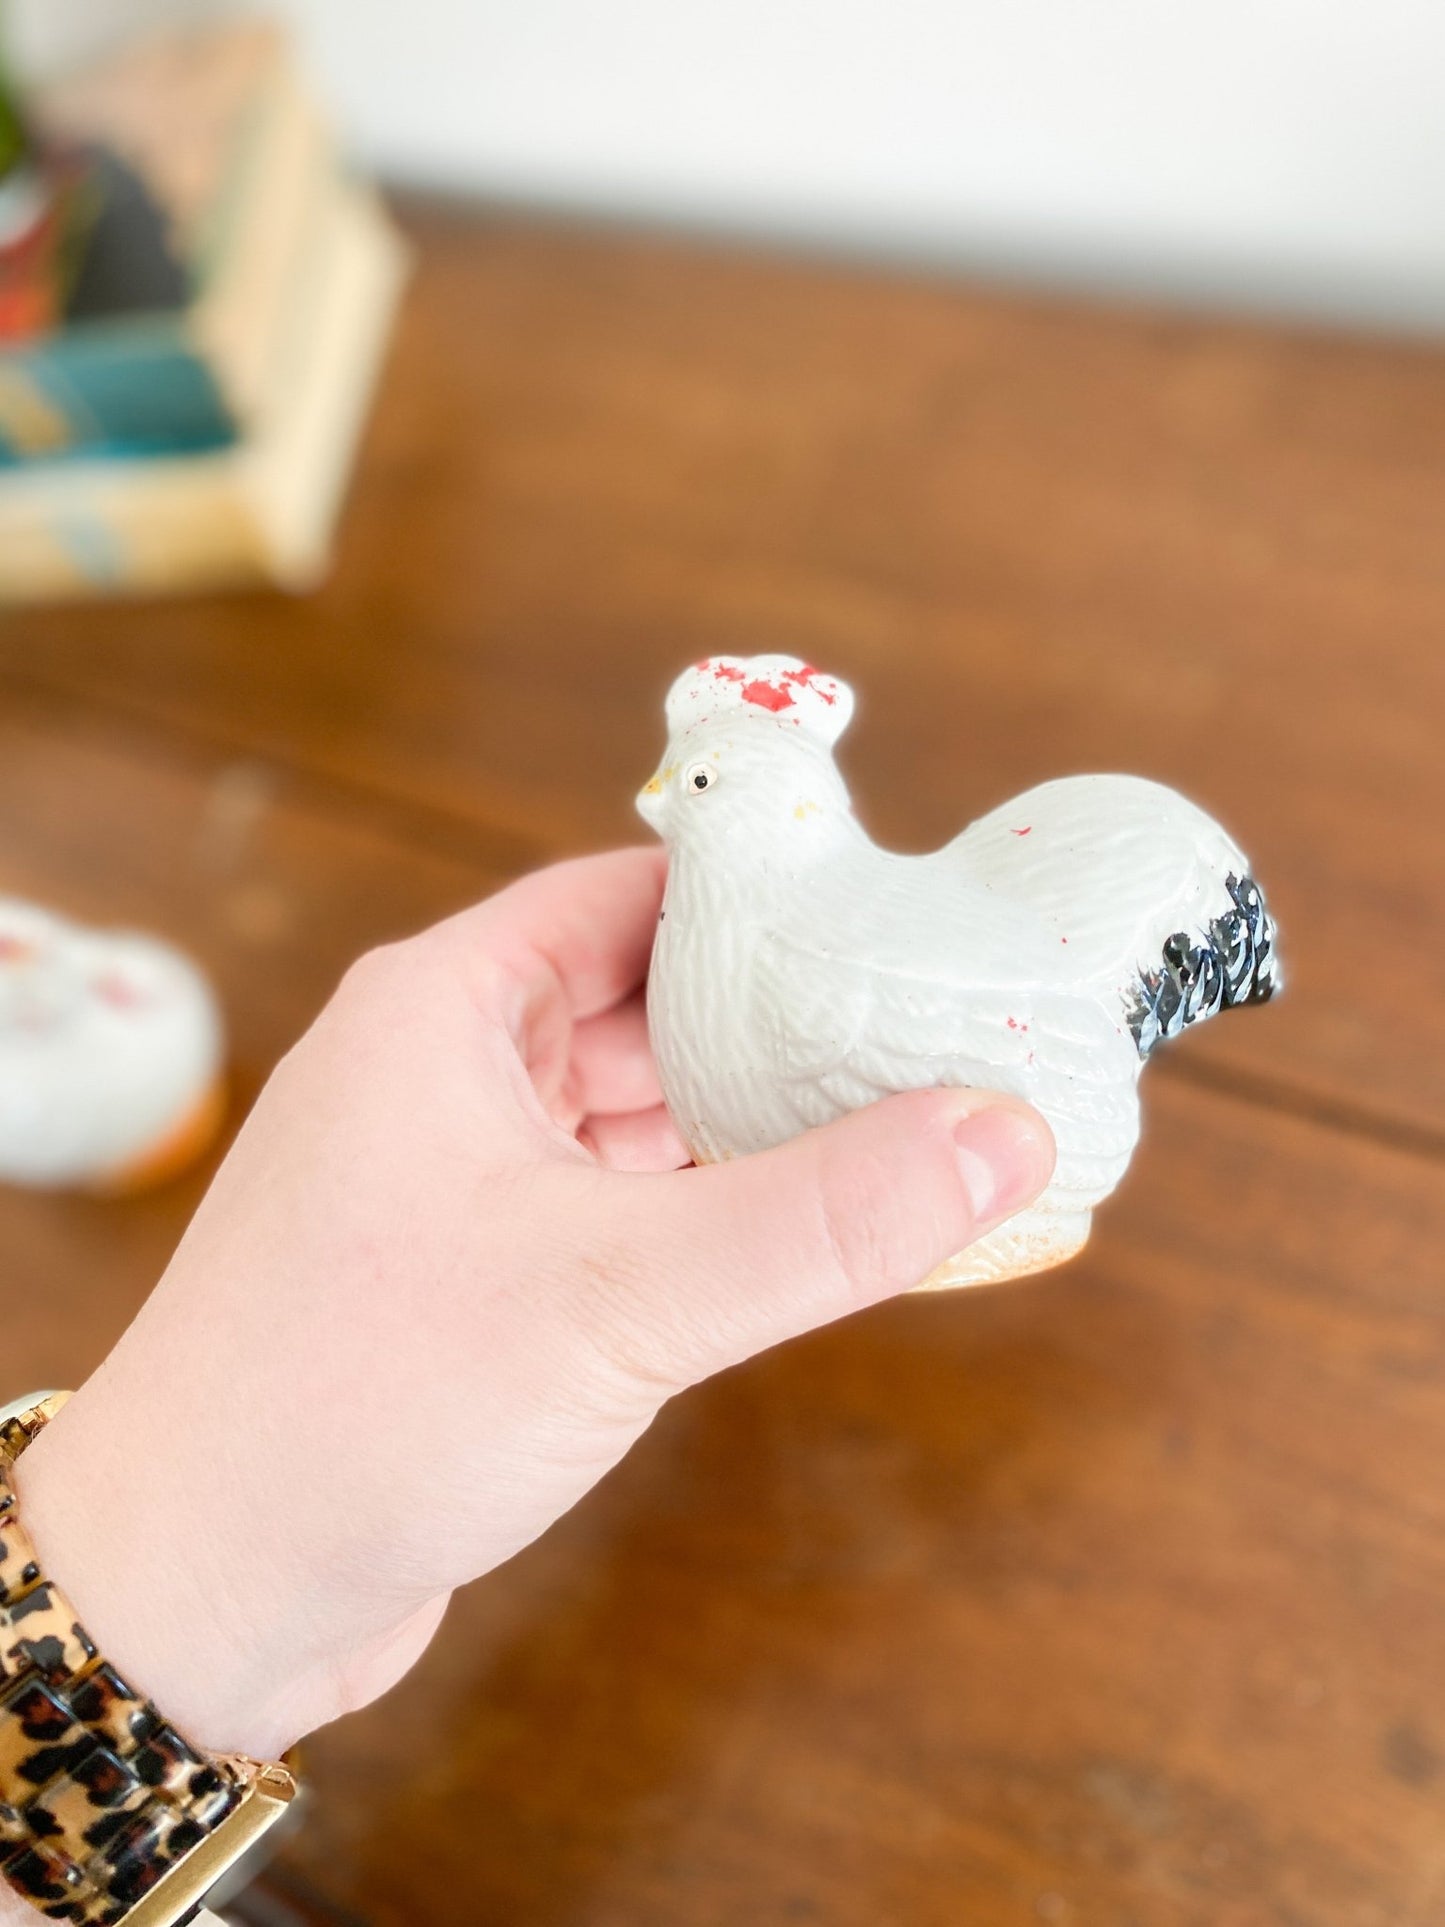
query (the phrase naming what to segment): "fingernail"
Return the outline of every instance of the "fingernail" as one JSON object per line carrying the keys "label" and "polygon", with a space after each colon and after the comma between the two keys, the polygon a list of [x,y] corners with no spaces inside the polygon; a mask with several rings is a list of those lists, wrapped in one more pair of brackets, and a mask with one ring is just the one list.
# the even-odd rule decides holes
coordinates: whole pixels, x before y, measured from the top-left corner
{"label": "fingernail", "polygon": [[1034,1113],[1000,1106],[978,1110],[959,1121],[953,1132],[958,1167],[978,1225],[990,1225],[1007,1218],[1031,1200],[1047,1181],[1053,1165],[1054,1147],[1046,1125]]}

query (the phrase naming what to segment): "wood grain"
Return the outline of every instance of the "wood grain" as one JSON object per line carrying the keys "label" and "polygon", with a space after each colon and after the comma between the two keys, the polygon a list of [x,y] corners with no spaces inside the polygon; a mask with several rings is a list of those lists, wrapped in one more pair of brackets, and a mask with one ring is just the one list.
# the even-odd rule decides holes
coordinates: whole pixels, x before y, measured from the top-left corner
{"label": "wood grain", "polygon": [[30,614],[0,632],[0,669],[385,796],[429,837],[480,824],[514,839],[520,860],[634,835],[630,799],[660,748],[659,695],[680,665],[719,648],[789,648],[857,680],[864,704],[846,759],[868,818],[902,845],[936,842],[1021,785],[1086,767],[1134,769],[1175,782],[1220,814],[1251,854],[1282,915],[1294,992],[1267,1029],[1220,1025],[1195,1044],[1202,1062],[1437,1134],[1445,1130],[1445,897],[1434,885],[1445,691],[1445,361],[1427,350],[1033,301],[648,239],[541,228],[415,207],[419,273],[331,587],[305,603],[245,598],[146,608],[124,622],[108,609]]}
{"label": "wood grain", "polygon": [[[864,703],[848,763],[869,816],[900,843],[936,840],[1007,790],[1067,768],[1127,766],[1175,780],[1222,813],[1279,902],[1294,980],[1280,1005],[1208,1027],[1149,1073],[1142,1154],[1075,1266],[1014,1288],[896,1304],[787,1347],[674,1403],[623,1466],[537,1546],[462,1596],[420,1670],[382,1704],[312,1742],[316,1812],[244,1918],[479,1927],[703,1927],[814,1921],[849,1927],[1434,1927],[1445,1912],[1445,1593],[1444,993],[1440,864],[1445,373],[1426,351],[1045,304],[620,235],[585,234],[414,207],[421,269],[329,588],[317,597],[30,614],[0,630],[0,886],[178,937],[217,975],[233,1030],[238,1113],[358,950],[439,916],[541,857],[634,834],[627,801],[657,754],[660,689],[679,663],[722,647],[789,647],[857,679]],[[95,1364],[157,1276],[205,1181],[202,1172],[155,1196],[108,1204],[0,1192],[7,1380],[72,1383]]]}

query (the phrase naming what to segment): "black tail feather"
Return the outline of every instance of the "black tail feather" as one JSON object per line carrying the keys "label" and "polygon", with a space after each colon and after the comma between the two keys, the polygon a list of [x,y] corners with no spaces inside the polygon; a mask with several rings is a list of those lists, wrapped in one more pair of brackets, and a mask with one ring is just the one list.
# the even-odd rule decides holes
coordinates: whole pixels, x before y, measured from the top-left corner
{"label": "black tail feather", "polygon": [[1178,1035],[1186,1027],[1233,1005],[1266,1001],[1281,985],[1276,953],[1277,931],[1259,887],[1252,878],[1231,875],[1225,880],[1232,906],[1213,921],[1200,940],[1180,931],[1166,941],[1160,966],[1142,973],[1129,1009],[1129,1024],[1141,1057],[1147,1057],[1159,1042]]}

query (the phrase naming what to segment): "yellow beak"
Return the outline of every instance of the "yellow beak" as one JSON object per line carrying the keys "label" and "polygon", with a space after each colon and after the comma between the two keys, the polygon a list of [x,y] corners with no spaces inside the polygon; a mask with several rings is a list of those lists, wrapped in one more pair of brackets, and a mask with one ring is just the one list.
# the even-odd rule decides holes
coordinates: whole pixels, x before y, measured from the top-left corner
{"label": "yellow beak", "polygon": [[660,831],[663,810],[662,801],[667,770],[661,769],[645,784],[635,799],[638,811],[650,826]]}

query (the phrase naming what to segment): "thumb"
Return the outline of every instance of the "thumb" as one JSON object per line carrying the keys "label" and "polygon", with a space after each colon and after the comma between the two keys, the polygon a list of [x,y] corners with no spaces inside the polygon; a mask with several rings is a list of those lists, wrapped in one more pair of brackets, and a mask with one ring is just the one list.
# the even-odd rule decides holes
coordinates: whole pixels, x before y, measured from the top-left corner
{"label": "thumb", "polygon": [[653,1352],[648,1369],[688,1383],[773,1344],[916,1285],[935,1268],[1036,1198],[1052,1174],[1055,1152],[1049,1125],[1022,1101],[995,1093],[953,1089],[894,1095],[767,1152],[728,1163],[633,1181],[647,1190],[628,1199],[635,1305]]}

